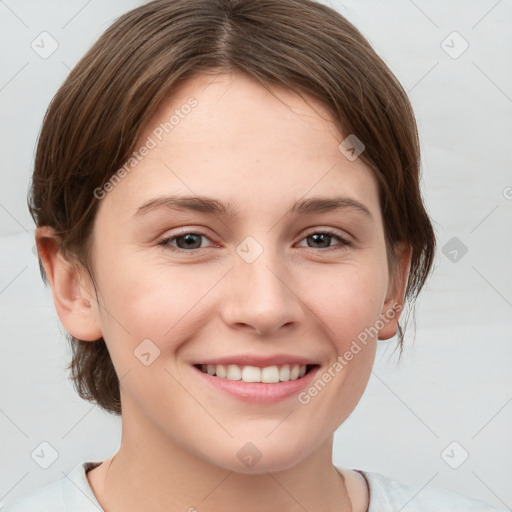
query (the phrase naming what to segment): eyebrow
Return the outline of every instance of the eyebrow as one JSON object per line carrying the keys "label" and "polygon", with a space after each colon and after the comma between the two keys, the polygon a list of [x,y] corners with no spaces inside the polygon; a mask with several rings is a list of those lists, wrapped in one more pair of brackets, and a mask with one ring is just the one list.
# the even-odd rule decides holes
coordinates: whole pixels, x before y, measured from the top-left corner
{"label": "eyebrow", "polygon": [[[138,208],[133,217],[142,216],[150,212],[161,209],[187,210],[214,215],[227,218],[238,218],[240,214],[236,206],[231,202],[225,204],[216,199],[204,196],[160,196],[150,200]],[[353,198],[342,196],[335,197],[314,197],[300,200],[295,202],[289,210],[291,214],[309,215],[342,210],[353,210],[364,214],[364,216],[373,221],[373,217],[370,211],[364,204]]]}

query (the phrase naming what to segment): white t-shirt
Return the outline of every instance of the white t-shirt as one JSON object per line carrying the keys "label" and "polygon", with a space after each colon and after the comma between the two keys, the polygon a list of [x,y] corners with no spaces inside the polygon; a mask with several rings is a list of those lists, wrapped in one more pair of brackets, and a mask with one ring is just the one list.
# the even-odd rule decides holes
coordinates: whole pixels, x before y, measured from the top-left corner
{"label": "white t-shirt", "polygon": [[[402,483],[379,473],[356,470],[367,480],[370,498],[368,512],[505,512],[505,509],[497,509],[480,501],[472,499],[451,491],[433,487],[427,487],[418,492],[413,486]],[[48,484],[18,498],[0,503],[0,512],[104,512],[96,499],[87,479],[86,472],[102,462],[86,462],[78,465],[65,477]]]}

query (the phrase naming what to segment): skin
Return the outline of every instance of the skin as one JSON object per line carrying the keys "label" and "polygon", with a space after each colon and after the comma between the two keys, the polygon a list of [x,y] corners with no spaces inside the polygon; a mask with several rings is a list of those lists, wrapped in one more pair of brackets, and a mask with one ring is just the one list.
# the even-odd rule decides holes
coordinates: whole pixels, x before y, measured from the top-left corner
{"label": "skin", "polygon": [[[93,490],[104,510],[151,510],[266,511],[366,511],[369,496],[362,476],[343,468],[344,487],[332,463],[333,432],[354,410],[366,387],[374,361],[377,339],[388,339],[397,332],[397,313],[308,405],[302,405],[295,395],[272,404],[246,403],[206,385],[190,365],[196,360],[236,354],[296,354],[315,360],[323,374],[361,333],[395,305],[402,304],[410,254],[401,250],[395,272],[390,277],[376,179],[360,158],[350,162],[338,149],[341,137],[328,110],[310,97],[307,101],[287,89],[273,88],[273,95],[250,77],[238,73],[196,77],[181,84],[162,105],[150,121],[140,143],[192,96],[199,104],[101,201],[94,227],[93,266],[98,296],[87,274],[76,272],[62,256],[49,227],[35,231],[39,251],[52,288],[56,309],[66,330],[79,340],[105,339],[121,384],[122,416],[122,442],[105,479],[111,458],[87,474]],[[163,208],[134,218],[135,211],[150,198],[170,194],[210,196],[224,203],[233,200],[241,212],[238,219]],[[353,209],[301,216],[287,213],[290,205],[300,198],[345,195],[362,202],[371,212],[372,220]],[[250,265],[235,250],[248,235],[257,240],[264,252]],[[160,349],[160,355],[147,367],[132,352],[147,338]],[[253,467],[246,467],[236,453],[250,441],[263,456]],[[161,239],[184,233],[203,233],[192,250],[178,240],[162,246]],[[335,236],[314,242],[309,235],[329,228],[354,243],[352,247],[343,246]]]}

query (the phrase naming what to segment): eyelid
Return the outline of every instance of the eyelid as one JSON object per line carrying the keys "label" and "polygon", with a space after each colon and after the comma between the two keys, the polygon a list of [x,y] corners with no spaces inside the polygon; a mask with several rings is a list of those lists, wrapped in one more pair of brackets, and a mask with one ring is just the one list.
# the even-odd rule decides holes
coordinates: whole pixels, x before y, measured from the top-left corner
{"label": "eyelid", "polygon": [[308,229],[302,238],[318,233],[323,233],[332,235],[340,238],[347,241],[354,241],[353,237],[346,232],[340,230],[336,228],[324,227],[316,227]]}
{"label": "eyelid", "polygon": [[207,249],[214,246],[203,247],[196,249],[187,250],[173,247],[168,244],[175,239],[188,234],[193,234],[204,237],[209,240],[215,244],[209,235],[202,231],[203,228],[197,229],[188,227],[190,228],[184,228],[181,230],[161,237],[158,243],[158,245],[168,249],[173,252],[190,253],[197,252],[204,249]]}
{"label": "eyelid", "polygon": [[[355,242],[352,237],[344,233],[342,234],[337,230],[333,228],[323,228],[314,228],[306,232],[299,241],[302,241],[309,236],[316,234],[326,234],[339,239],[340,243],[337,245],[322,249],[318,249],[318,251],[323,252],[334,251],[338,250],[349,249],[353,247]],[[305,248],[314,250],[314,248]]]}
{"label": "eyelid", "polygon": [[[354,241],[352,237],[344,232],[340,233],[336,228],[331,228],[313,227],[306,231],[301,237],[299,242],[314,234],[326,234],[339,239],[340,243],[334,246],[325,248],[317,249],[319,252],[326,252],[334,250],[340,250],[354,247]],[[188,234],[194,234],[205,238],[213,242],[210,236],[205,233],[201,229],[197,230],[193,228],[185,228],[177,232],[167,235],[160,239],[158,245],[162,246],[173,252],[184,253],[192,253],[209,248],[214,246],[202,247],[188,250],[170,246],[170,242],[175,240],[175,239]],[[315,250],[315,248],[305,248]]]}

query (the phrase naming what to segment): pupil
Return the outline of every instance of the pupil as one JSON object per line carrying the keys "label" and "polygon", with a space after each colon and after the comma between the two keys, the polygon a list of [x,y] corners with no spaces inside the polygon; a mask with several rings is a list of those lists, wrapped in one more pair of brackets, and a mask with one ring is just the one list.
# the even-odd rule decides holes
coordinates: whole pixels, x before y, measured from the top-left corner
{"label": "pupil", "polygon": [[[328,239],[331,235],[324,233],[318,233],[320,234],[315,234],[311,235],[311,238],[313,238],[316,244],[317,242],[318,244],[318,239],[319,237],[327,237]],[[320,245],[322,245],[321,241],[320,240]],[[326,244],[324,243],[324,247]],[[327,246],[329,245],[327,242]],[[325,238],[324,239],[325,242]]]}
{"label": "pupil", "polygon": [[[194,246],[194,242],[197,246],[197,240],[199,240],[199,245],[200,247],[200,242],[199,235],[195,234],[191,233],[193,234],[187,234],[180,237],[177,240],[183,239],[185,242],[185,248],[190,248]],[[193,240],[195,236],[196,240]],[[178,245],[180,245],[179,242]]]}

